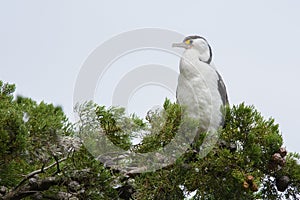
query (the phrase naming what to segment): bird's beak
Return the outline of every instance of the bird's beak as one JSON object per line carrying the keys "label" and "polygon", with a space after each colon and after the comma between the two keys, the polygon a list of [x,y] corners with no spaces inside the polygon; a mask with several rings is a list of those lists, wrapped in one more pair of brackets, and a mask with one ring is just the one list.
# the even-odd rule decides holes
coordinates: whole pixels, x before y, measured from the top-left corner
{"label": "bird's beak", "polygon": [[183,42],[181,43],[173,43],[172,46],[173,47],[185,48],[185,49],[189,48],[189,45]]}

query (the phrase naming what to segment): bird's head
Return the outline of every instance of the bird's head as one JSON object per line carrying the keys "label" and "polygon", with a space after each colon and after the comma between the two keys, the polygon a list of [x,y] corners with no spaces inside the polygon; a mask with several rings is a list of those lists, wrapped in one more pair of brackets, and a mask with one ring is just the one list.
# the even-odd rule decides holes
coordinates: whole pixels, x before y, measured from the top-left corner
{"label": "bird's head", "polygon": [[206,39],[200,36],[189,36],[185,38],[184,38],[183,42],[179,43],[175,43],[171,46],[176,47],[178,47],[183,48],[187,50],[197,50],[194,52],[197,52],[200,60],[208,64],[210,64],[210,63],[212,59],[212,52],[211,48]]}

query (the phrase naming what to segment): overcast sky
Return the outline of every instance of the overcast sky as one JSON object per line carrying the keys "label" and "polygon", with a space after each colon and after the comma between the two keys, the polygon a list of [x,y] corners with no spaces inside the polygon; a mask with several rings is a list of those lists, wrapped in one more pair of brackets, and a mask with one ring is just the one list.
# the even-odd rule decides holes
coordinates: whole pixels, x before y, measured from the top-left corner
{"label": "overcast sky", "polygon": [[[299,73],[300,61],[299,56],[300,38],[300,0],[287,0],[219,1],[165,1],[159,0],[143,1],[136,0],[126,1],[105,1],[45,0],[7,1],[1,0],[0,8],[0,80],[17,84],[17,94],[33,98],[38,101],[42,100],[56,105],[60,105],[72,120],[73,93],[77,76],[83,64],[90,54],[100,45],[114,36],[127,31],[142,28],[152,27],[177,31],[184,35],[200,35],[205,37],[213,48],[215,64],[222,75],[227,87],[231,104],[238,104],[242,102],[255,105],[258,110],[266,117],[273,117],[280,126],[286,145],[290,151],[300,152],[300,133],[299,129],[300,95],[299,88],[300,84]],[[162,93],[171,98],[173,93],[156,88],[160,94],[153,98],[162,98]],[[136,92],[134,99],[145,99],[149,105],[150,98]],[[135,57],[143,57],[138,54],[129,59],[122,61],[130,66]],[[98,88],[113,90],[112,86],[99,83]],[[130,111],[139,113],[139,109],[132,101]],[[178,68],[178,58],[174,58],[176,64]],[[160,54],[161,61],[164,54]]]}

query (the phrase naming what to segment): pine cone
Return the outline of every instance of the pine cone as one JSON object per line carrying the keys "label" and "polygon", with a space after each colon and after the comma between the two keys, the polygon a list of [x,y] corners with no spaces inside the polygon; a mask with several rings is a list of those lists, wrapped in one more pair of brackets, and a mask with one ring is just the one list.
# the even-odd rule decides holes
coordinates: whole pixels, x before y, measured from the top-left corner
{"label": "pine cone", "polygon": [[288,176],[283,176],[278,179],[276,179],[276,186],[278,190],[278,191],[283,192],[285,191],[289,184],[290,180]]}
{"label": "pine cone", "polygon": [[243,186],[246,190],[247,189],[249,188],[249,183],[248,185],[247,181],[245,181],[243,182]]}
{"label": "pine cone", "polygon": [[287,155],[287,151],[285,147],[281,147],[278,152],[281,156],[283,158]]}
{"label": "pine cone", "polygon": [[279,164],[282,168],[286,163],[286,160],[283,158],[279,163]]}
{"label": "pine cone", "polygon": [[283,159],[280,154],[281,153],[275,153],[272,155],[272,159],[274,162],[280,164],[278,163],[282,162],[282,158]]}
{"label": "pine cone", "polygon": [[256,183],[253,183],[251,186],[251,191],[255,192],[258,191],[258,187]]}
{"label": "pine cone", "polygon": [[254,180],[254,177],[252,175],[248,175],[246,178],[247,183],[252,184]]}

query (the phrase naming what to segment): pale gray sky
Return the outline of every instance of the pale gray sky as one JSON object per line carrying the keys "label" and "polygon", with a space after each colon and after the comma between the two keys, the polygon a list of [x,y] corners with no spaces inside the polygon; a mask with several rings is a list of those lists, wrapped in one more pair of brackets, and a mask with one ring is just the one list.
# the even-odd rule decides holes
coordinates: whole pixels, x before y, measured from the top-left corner
{"label": "pale gray sky", "polygon": [[300,108],[299,76],[300,72],[299,48],[300,44],[300,0],[266,0],[240,1],[236,0],[220,1],[161,1],[156,0],[146,1],[103,1],[47,0],[7,1],[1,0],[0,8],[0,79],[17,85],[17,93],[34,99],[38,101],[44,100],[62,106],[67,114],[72,118],[73,92],[77,76],[83,63],[94,49],[98,47],[101,43],[122,32],[140,28],[153,27],[177,31],[185,35],[196,34],[206,37],[213,49],[214,55],[214,62],[222,75],[227,87],[231,104],[237,104],[243,102],[254,105],[266,117],[274,117],[279,124],[284,137],[285,143],[289,150],[300,152],[299,114]]}

